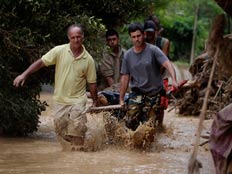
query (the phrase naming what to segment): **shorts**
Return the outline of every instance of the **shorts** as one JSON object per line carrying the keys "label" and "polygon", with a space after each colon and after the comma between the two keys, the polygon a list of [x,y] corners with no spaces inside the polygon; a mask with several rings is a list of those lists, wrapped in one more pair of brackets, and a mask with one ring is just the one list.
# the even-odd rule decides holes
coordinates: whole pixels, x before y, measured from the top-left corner
{"label": "shorts", "polygon": [[87,120],[85,112],[84,114],[85,108],[85,103],[81,104],[79,103],[75,105],[67,105],[55,104],[54,107],[54,116],[53,114],[54,120],[54,124],[55,130],[57,134],[58,135],[64,138],[64,137],[69,136],[84,138],[87,130],[87,125],[86,127]]}

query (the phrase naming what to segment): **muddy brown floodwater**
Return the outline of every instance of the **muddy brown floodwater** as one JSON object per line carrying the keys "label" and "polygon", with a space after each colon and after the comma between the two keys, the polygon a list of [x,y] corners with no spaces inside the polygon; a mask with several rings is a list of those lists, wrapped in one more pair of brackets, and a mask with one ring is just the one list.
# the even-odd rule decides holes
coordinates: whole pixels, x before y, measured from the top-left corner
{"label": "muddy brown floodwater", "polygon": [[[163,133],[159,133],[156,137],[151,150],[146,152],[124,149],[121,147],[108,146],[102,150],[96,152],[62,151],[62,147],[56,138],[53,127],[53,120],[51,116],[52,99],[49,93],[43,92],[41,95],[41,100],[46,100],[51,106],[44,112],[40,118],[41,122],[39,129],[36,133],[26,138],[6,138],[0,137],[0,174],[188,174],[187,170],[188,162],[195,139],[195,134],[198,123],[198,117],[183,117],[176,115],[174,110],[170,112],[166,111],[165,115],[164,124],[167,131]],[[212,158],[207,144],[199,148],[199,152],[197,157],[202,164],[201,174],[213,174],[214,170]],[[209,131],[212,121],[213,120],[205,120],[205,132]],[[201,138],[201,142],[206,141]]]}

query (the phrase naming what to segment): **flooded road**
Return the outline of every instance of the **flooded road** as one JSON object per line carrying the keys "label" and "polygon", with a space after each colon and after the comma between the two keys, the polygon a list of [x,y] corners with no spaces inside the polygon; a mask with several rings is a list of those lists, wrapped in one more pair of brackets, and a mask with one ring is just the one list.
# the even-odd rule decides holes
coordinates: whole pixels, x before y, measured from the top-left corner
{"label": "flooded road", "polygon": [[[147,152],[143,152],[134,150],[123,149],[122,147],[118,147],[108,146],[102,150],[95,152],[72,152],[62,151],[61,146],[57,140],[53,128],[53,121],[50,115],[50,108],[47,109],[40,118],[41,122],[38,132],[31,136],[26,138],[8,138],[0,137],[0,174],[187,174],[187,168],[189,159],[195,138],[194,136],[198,122],[198,118],[194,117],[182,117],[175,115],[174,111],[166,113],[164,123],[167,131],[156,136],[156,140],[151,150]],[[200,170],[202,174],[213,174],[214,172],[213,163],[207,144],[199,148],[198,158],[204,167]],[[42,94],[41,98],[45,100],[51,105],[51,96],[47,94]],[[207,129],[210,127],[212,120],[205,120],[205,126]],[[206,140],[202,139],[202,143]]]}

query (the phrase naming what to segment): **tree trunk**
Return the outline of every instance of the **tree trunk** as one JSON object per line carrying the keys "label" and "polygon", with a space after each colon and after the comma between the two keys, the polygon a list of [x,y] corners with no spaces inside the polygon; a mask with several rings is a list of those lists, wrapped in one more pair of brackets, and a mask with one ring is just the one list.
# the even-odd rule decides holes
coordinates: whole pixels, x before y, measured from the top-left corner
{"label": "tree trunk", "polygon": [[197,3],[195,11],[194,22],[194,26],[193,35],[192,42],[191,53],[190,60],[190,64],[192,64],[194,60],[195,49],[196,41],[197,29],[198,15],[199,7],[199,3]]}

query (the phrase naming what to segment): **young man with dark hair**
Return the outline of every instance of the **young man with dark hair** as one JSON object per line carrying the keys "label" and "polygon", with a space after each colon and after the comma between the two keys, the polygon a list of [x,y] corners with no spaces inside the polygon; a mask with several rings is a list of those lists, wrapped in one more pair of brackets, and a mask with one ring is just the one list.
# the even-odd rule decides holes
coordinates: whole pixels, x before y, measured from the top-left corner
{"label": "young man with dark hair", "polygon": [[120,42],[119,35],[117,31],[113,29],[109,29],[106,33],[106,40],[108,48],[103,52],[103,56],[102,60],[100,64],[100,72],[106,82],[107,86],[105,87],[108,87],[115,83],[118,83],[120,80],[120,69],[124,54],[126,50],[123,48],[121,46],[119,42]]}
{"label": "young man with dark hair", "polygon": [[161,66],[167,69],[171,75],[173,83],[171,84],[175,87],[177,87],[177,84],[174,72],[169,60],[165,55],[158,47],[151,44],[145,42],[144,29],[143,25],[139,23],[134,23],[129,26],[128,30],[131,40],[134,46],[128,50],[125,54],[121,69],[120,97],[120,104],[124,107],[124,97],[130,82],[131,91],[128,103],[128,108],[126,116],[126,125],[134,131],[140,123],[145,121],[149,119],[149,118],[154,119],[155,125],[158,113],[159,114],[156,106],[160,106],[160,99],[164,92],[162,77],[160,70]]}

